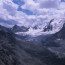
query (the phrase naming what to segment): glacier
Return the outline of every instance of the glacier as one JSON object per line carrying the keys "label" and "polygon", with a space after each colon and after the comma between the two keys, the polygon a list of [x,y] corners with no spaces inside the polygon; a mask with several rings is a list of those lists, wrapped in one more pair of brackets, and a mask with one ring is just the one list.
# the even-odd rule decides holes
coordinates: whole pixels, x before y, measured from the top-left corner
{"label": "glacier", "polygon": [[55,34],[55,33],[60,31],[62,29],[63,25],[65,22],[65,18],[62,18],[58,19],[60,18],[56,18],[49,24],[52,26],[52,30],[46,31],[45,32],[43,31],[45,27],[47,27],[50,21],[44,26],[43,25],[43,24],[39,26],[38,24],[37,29],[33,29],[33,27],[31,27],[30,26],[29,31],[25,32],[16,32],[16,34],[21,35],[26,35],[37,36],[42,35]]}

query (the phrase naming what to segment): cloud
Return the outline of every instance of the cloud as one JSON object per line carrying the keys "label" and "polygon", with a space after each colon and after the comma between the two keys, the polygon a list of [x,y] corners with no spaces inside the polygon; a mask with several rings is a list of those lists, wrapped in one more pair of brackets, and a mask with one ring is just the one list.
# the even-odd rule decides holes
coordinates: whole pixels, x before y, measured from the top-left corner
{"label": "cloud", "polygon": [[[38,16],[42,15],[48,18],[48,17],[51,18],[49,17],[53,18],[58,17],[62,17],[60,16],[65,14],[64,13],[65,8],[63,11],[63,7],[64,9],[65,7],[64,8],[65,2],[64,4],[59,0],[29,0],[31,1],[27,0],[24,0],[25,4],[22,6],[20,6],[24,9],[27,9],[35,13],[36,14],[35,17],[37,15]],[[56,16],[55,17],[55,15],[56,15]]]}
{"label": "cloud", "polygon": [[[8,20],[12,20],[17,21],[19,22],[15,24],[29,26],[40,25],[44,25],[52,19],[55,18],[61,18],[65,17],[65,2],[62,2],[59,0],[20,0],[20,2],[22,1],[25,3],[22,5],[21,6],[21,2],[19,6],[19,3],[14,3],[13,0],[1,0],[0,3],[0,18],[1,18],[10,22],[12,22]],[[28,10],[34,13],[35,14],[29,15],[28,15],[24,12],[20,10],[19,12],[18,9],[20,7],[25,10]]]}
{"label": "cloud", "polygon": [[[19,6],[11,1],[13,0],[1,0],[0,5],[0,20],[1,24],[3,22],[4,23],[6,23],[11,25],[14,24],[12,25],[17,24],[19,23],[19,24],[23,22],[24,23],[25,18],[26,14],[21,11],[22,12],[17,11],[18,7]],[[13,23],[12,22],[13,20]],[[18,23],[17,22],[18,20]],[[21,21],[22,22],[20,22],[20,21]],[[1,22],[1,21],[2,21],[2,22]]]}
{"label": "cloud", "polygon": [[[21,6],[21,8],[30,10],[31,11],[35,13],[34,17],[32,16],[33,17],[28,16],[30,21],[32,22],[30,23],[37,24],[41,24],[39,23],[45,24],[48,20],[48,23],[51,19],[56,18],[63,18],[65,15],[65,2],[61,2],[61,0],[29,0],[31,1],[27,0],[24,0],[25,4]],[[35,22],[34,23],[34,21],[35,21]],[[41,23],[41,21],[42,21],[42,22]]]}
{"label": "cloud", "polygon": [[25,4],[22,6],[20,7],[23,9],[29,9],[30,11],[34,11],[39,7],[39,3],[36,3],[32,0],[24,0]]}
{"label": "cloud", "polygon": [[40,9],[47,8],[45,9],[50,8],[58,8],[58,7],[60,3],[60,1],[58,0],[24,0],[25,4],[22,6],[20,6],[24,9],[28,9],[32,11],[36,11]]}
{"label": "cloud", "polygon": [[59,0],[39,0],[36,2],[39,2],[39,6],[42,8],[57,8],[59,5]]}
{"label": "cloud", "polygon": [[7,10],[8,11],[10,15],[14,16],[16,13],[16,9],[10,5],[9,5],[5,3],[3,4],[3,8]]}
{"label": "cloud", "polygon": [[10,16],[13,15],[18,7],[17,5],[12,2],[12,0],[1,0],[0,5],[0,17],[4,18],[2,17],[6,18],[5,19]]}

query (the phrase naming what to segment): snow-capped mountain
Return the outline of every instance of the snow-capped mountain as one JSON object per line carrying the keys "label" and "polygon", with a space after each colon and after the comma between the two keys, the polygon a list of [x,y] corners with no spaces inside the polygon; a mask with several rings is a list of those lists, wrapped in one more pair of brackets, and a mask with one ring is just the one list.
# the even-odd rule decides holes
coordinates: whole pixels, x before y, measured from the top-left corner
{"label": "snow-capped mountain", "polygon": [[[21,34],[28,35],[37,36],[42,35],[53,34],[61,30],[63,26],[63,25],[65,22],[65,18],[59,19],[58,17],[57,19],[53,19],[48,22],[46,26],[38,26],[40,25],[32,27],[31,26],[28,30],[27,27],[25,32],[23,32],[20,28],[20,31],[17,31],[16,34],[20,34],[21,36]],[[19,30],[19,29],[18,28],[18,30]]]}
{"label": "snow-capped mountain", "polygon": [[[49,32],[50,31],[55,33],[56,32],[60,31],[62,29],[64,22],[65,24],[65,19],[54,19],[50,21],[44,29],[44,32],[48,31]],[[51,23],[51,21],[52,21],[52,22]]]}

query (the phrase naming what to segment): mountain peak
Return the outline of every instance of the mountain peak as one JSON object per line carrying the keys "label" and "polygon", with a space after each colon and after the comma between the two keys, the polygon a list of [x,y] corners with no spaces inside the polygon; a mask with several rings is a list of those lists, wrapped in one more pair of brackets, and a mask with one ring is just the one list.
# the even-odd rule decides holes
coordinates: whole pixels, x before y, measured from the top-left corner
{"label": "mountain peak", "polygon": [[65,24],[65,19],[54,19],[50,20],[50,21],[44,28],[44,32],[49,31],[54,32],[52,31],[56,32],[60,31],[62,29],[64,22]]}
{"label": "mountain peak", "polygon": [[15,26],[12,27],[12,31],[15,32],[24,32],[28,31],[28,28],[24,26],[13,25]]}

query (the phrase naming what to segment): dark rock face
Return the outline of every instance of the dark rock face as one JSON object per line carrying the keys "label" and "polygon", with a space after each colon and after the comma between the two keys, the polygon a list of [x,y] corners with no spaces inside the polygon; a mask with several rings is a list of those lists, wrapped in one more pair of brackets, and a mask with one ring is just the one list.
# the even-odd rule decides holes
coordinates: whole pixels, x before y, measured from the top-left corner
{"label": "dark rock face", "polygon": [[54,19],[52,19],[49,23],[44,29],[44,33],[46,31],[51,31],[52,30],[52,26],[51,23],[52,23]]}
{"label": "dark rock face", "polygon": [[34,26],[33,29],[38,29],[38,26]]}
{"label": "dark rock face", "polygon": [[11,31],[9,29],[5,28],[7,31],[7,32],[4,30],[0,30],[0,65],[65,65],[65,58],[58,58],[58,56],[54,53],[53,53],[50,51],[45,47],[41,45],[34,42],[35,41],[29,41],[31,42],[27,41],[28,42],[24,41],[24,42],[20,40],[18,40],[16,39],[16,35]]}
{"label": "dark rock face", "polygon": [[23,26],[14,25],[12,29],[13,32],[24,32],[28,31],[29,28],[27,28]]}

